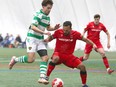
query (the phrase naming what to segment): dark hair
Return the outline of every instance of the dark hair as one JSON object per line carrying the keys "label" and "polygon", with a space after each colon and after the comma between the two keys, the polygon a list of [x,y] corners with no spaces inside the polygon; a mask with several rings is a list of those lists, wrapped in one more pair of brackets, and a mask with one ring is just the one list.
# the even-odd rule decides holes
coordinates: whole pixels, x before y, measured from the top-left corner
{"label": "dark hair", "polygon": [[65,21],[63,24],[63,26],[70,26],[70,29],[72,27],[72,23],[69,21]]}
{"label": "dark hair", "polygon": [[43,6],[47,6],[48,4],[53,5],[53,1],[51,0],[43,0],[41,4]]}
{"label": "dark hair", "polygon": [[99,14],[95,14],[94,17],[95,18],[100,18],[100,15]]}

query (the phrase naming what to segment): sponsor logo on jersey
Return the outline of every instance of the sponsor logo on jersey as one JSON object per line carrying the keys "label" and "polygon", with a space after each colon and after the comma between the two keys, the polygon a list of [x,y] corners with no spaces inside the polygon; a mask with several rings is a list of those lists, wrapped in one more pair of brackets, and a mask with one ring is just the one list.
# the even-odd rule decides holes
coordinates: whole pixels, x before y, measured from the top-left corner
{"label": "sponsor logo on jersey", "polygon": [[71,42],[74,40],[72,39],[70,39],[58,38],[60,41]]}
{"label": "sponsor logo on jersey", "polygon": [[100,29],[92,29],[90,30],[100,32],[102,30]]}
{"label": "sponsor logo on jersey", "polygon": [[31,48],[33,47],[28,47],[29,50],[33,49]]}
{"label": "sponsor logo on jersey", "polygon": [[46,24],[50,24],[50,22],[48,20],[44,19],[43,19],[40,21]]}

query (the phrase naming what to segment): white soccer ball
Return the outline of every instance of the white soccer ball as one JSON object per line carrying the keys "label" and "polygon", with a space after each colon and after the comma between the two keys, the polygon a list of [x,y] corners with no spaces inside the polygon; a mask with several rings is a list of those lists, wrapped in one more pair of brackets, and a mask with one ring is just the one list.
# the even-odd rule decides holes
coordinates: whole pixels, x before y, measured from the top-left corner
{"label": "white soccer ball", "polygon": [[52,87],[63,87],[64,83],[63,82],[60,78],[55,78],[52,82]]}

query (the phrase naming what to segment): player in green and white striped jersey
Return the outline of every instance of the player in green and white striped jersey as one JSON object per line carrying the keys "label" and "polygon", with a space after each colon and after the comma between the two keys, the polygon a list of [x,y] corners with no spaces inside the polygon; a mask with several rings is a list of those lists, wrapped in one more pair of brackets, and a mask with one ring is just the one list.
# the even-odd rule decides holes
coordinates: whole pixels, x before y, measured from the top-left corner
{"label": "player in green and white striped jersey", "polygon": [[56,24],[55,27],[51,27],[50,24],[50,19],[49,14],[51,10],[53,5],[53,1],[51,0],[43,0],[42,3],[42,9],[35,14],[31,25],[30,28],[30,29],[27,34],[26,44],[27,46],[27,50],[28,56],[23,56],[17,57],[13,56],[9,64],[9,69],[13,69],[12,68],[14,65],[15,64],[18,62],[25,63],[30,63],[34,62],[35,58],[35,52],[37,52],[40,56],[42,60],[40,64],[40,77],[38,81],[40,83],[48,84],[49,83],[46,79],[46,74],[47,68],[48,58],[49,60],[45,44],[46,43],[42,40],[44,40],[44,35],[49,35],[47,36],[51,35],[50,32],[45,32],[45,29],[49,30],[47,31],[52,31],[57,29],[61,26],[58,24]]}

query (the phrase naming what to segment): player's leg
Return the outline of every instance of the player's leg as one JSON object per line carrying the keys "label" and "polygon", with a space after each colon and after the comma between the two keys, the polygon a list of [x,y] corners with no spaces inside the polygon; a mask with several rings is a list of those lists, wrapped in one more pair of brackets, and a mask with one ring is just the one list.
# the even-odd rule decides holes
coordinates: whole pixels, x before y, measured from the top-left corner
{"label": "player's leg", "polygon": [[85,67],[83,63],[79,64],[77,67],[79,70],[80,68],[80,75],[82,83],[82,87],[89,87],[86,85],[87,77],[87,72]]}
{"label": "player's leg", "polygon": [[53,70],[54,70],[55,66],[61,63],[59,59],[61,59],[59,57],[59,53],[58,52],[54,52],[52,58],[50,59],[53,59],[49,62],[47,72],[47,76],[48,78]]}
{"label": "player's leg", "polygon": [[109,64],[108,59],[105,54],[105,52],[102,45],[100,41],[97,41],[96,44],[98,49],[97,50],[98,54],[99,52],[102,57],[103,61],[103,62],[107,70],[108,74],[110,74],[115,70],[111,70]]}
{"label": "player's leg", "polygon": [[79,61],[84,61],[88,59],[93,47],[91,46],[93,45],[87,44],[86,44],[84,52],[84,55],[79,58],[81,60]]}
{"label": "player's leg", "polygon": [[52,61],[50,61],[48,65],[47,73],[47,77],[49,77],[51,73],[54,69],[56,65],[57,64]]}
{"label": "player's leg", "polygon": [[48,55],[46,45],[43,41],[43,40],[39,41],[38,40],[37,52],[41,58],[40,67],[40,77],[39,75],[38,83],[43,83],[48,84],[49,83],[46,79],[47,67],[49,58]]}
{"label": "player's leg", "polygon": [[37,51],[40,56],[42,60],[40,63],[40,77],[38,81],[40,83],[44,83],[48,84],[49,83],[46,79],[47,66],[49,57],[48,58],[47,50],[45,49],[41,49],[43,50],[39,50]]}
{"label": "player's leg", "polygon": [[54,52],[52,58],[50,59],[52,59],[49,63],[47,73],[48,78],[53,70],[54,70],[55,66],[61,63],[60,61],[59,54],[58,52]]}
{"label": "player's leg", "polygon": [[[85,67],[81,61],[76,57],[73,55],[68,55],[67,59],[68,59],[70,60],[65,60],[68,62],[64,63],[64,64],[69,67],[72,68],[76,68],[80,70],[80,75],[82,83],[82,87],[89,87],[86,85],[87,77],[87,72]],[[69,57],[70,57],[71,58],[69,58]]]}
{"label": "player's leg", "polygon": [[12,68],[17,62],[24,63],[30,63],[34,62],[35,58],[35,53],[34,52],[32,53],[28,53],[28,56],[25,55],[23,56],[18,57],[14,56],[12,57],[10,62],[9,65],[9,69],[13,69]]}
{"label": "player's leg", "polygon": [[17,57],[15,56],[12,57],[10,62],[9,65],[9,69],[13,69],[12,68],[17,62],[24,63],[30,63],[34,62],[35,58],[36,44],[30,44],[33,43],[34,40],[30,40],[32,41],[28,41],[26,42],[27,46],[27,50],[28,56],[25,56],[27,55]]}
{"label": "player's leg", "polygon": [[110,68],[110,64],[109,66],[108,58],[106,56],[103,48],[98,48],[97,50],[100,54],[102,56],[103,62],[107,70],[108,74],[110,74],[115,71],[111,69]]}
{"label": "player's leg", "polygon": [[[49,79],[49,77],[54,69],[56,65],[61,64],[60,59],[57,52],[55,52],[52,57],[52,60],[49,62],[47,71],[46,78],[47,82]],[[44,83],[46,85],[49,83]]]}

